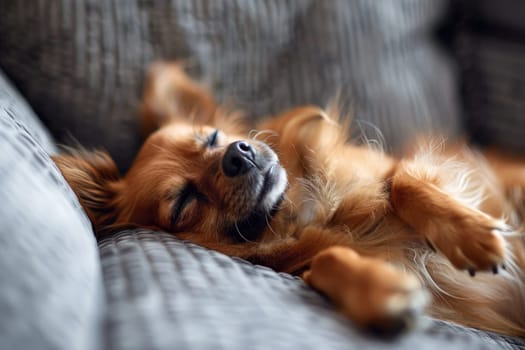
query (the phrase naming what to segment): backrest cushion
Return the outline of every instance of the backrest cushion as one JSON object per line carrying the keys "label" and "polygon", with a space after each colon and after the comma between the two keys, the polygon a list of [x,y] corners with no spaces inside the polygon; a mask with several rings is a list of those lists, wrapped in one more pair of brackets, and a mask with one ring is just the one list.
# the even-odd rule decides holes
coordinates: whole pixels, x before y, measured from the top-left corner
{"label": "backrest cushion", "polygon": [[458,12],[461,19],[455,47],[461,67],[462,87],[465,104],[466,126],[475,141],[483,145],[495,145],[505,150],[521,153],[525,152],[525,22],[525,2],[518,0],[507,0],[495,2],[488,0],[466,0]]}
{"label": "backrest cushion", "polygon": [[455,78],[449,61],[432,40],[432,31],[444,12],[446,0],[356,0],[326,1],[296,0],[292,1],[272,0],[245,1],[241,0],[99,1],[82,0],[74,1],[48,0],[45,4],[32,0],[5,0],[0,3],[0,13],[6,14],[0,22],[0,64],[60,142],[70,143],[74,140],[87,147],[94,146],[107,148],[122,170],[128,166],[141,142],[138,129],[137,113],[145,70],[153,60],[185,59],[192,74],[208,83],[222,101],[244,109],[254,118],[276,113],[286,108],[306,103],[324,105],[337,94],[347,110],[353,110],[354,118],[363,122],[358,124],[357,130],[378,139],[377,125],[391,151],[399,150],[418,132],[440,131],[453,136],[459,129]]}

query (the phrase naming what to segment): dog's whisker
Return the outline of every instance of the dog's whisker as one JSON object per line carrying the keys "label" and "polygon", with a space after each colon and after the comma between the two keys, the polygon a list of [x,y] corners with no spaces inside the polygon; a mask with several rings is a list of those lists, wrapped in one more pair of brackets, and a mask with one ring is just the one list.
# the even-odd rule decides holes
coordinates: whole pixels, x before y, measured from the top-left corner
{"label": "dog's whisker", "polygon": [[259,132],[259,131],[255,129],[251,129],[248,133],[248,137],[249,139],[253,139],[255,140]]}
{"label": "dog's whisker", "polygon": [[[360,131],[360,135],[361,139],[366,146],[371,148],[380,152],[384,152],[385,150],[386,141],[384,136],[380,129],[377,126],[370,122],[365,120],[357,120],[356,123]],[[371,132],[367,132],[365,129],[366,126]]]}
{"label": "dog's whisker", "polygon": [[[257,131],[255,133],[252,137],[250,133],[250,138],[254,140],[262,141],[270,146],[275,146],[275,145],[268,141],[271,137],[275,137],[278,135],[275,131],[267,130],[263,130],[259,131],[253,130],[251,131]],[[263,136],[266,135],[263,139],[258,139],[262,136]]]}
{"label": "dog's whisker", "polygon": [[238,226],[237,220],[234,224],[237,232],[240,237],[246,242],[252,243],[256,243],[255,242],[250,240],[243,235]]}
{"label": "dog's whisker", "polygon": [[269,216],[267,215],[265,215],[265,220],[267,224],[267,226],[269,230],[274,236],[278,238],[279,237],[278,235],[273,228],[270,223]]}
{"label": "dog's whisker", "polygon": [[281,210],[291,208],[295,209],[294,203],[285,195],[284,195],[281,203],[279,209]]}

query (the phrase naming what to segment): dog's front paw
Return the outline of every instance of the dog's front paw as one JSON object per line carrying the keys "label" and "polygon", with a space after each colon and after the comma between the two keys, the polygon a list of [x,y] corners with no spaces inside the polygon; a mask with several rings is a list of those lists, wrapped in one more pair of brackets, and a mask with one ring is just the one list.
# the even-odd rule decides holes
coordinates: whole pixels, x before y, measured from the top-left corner
{"label": "dog's front paw", "polygon": [[459,269],[468,270],[472,276],[479,270],[491,271],[497,273],[500,266],[504,265],[505,255],[505,241],[502,234],[511,230],[502,221],[494,219],[487,215],[478,211],[472,210],[464,215],[451,220],[444,226],[435,230],[427,236],[429,245],[440,252],[447,257],[454,266]]}
{"label": "dog's front paw", "polygon": [[388,335],[397,334],[414,326],[429,300],[429,295],[422,287],[417,278],[410,274],[402,272],[383,260],[359,256],[356,252],[348,248],[340,247],[333,247],[322,252],[313,259],[311,269],[305,273],[304,278],[306,282],[332,299],[342,310],[347,315],[360,326],[377,334]]}

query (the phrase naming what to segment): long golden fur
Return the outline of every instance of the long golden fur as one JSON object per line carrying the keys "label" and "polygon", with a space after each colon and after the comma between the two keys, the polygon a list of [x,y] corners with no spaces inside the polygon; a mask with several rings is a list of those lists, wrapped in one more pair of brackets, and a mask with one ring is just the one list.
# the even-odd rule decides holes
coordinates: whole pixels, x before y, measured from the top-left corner
{"label": "long golden fur", "polygon": [[348,125],[342,124],[336,113],[313,106],[303,106],[266,120],[249,133],[240,116],[216,105],[208,91],[188,78],[179,64],[158,63],[153,68],[147,82],[142,109],[145,132],[151,132],[128,172],[121,178],[111,158],[103,152],[81,152],[58,156],[54,160],[73,189],[99,233],[110,227],[130,224],[166,230],[181,238],[282,271],[302,275],[306,282],[327,295],[357,324],[385,331],[397,330],[410,324],[422,309],[434,317],[478,328],[516,336],[525,336],[525,261],[523,229],[525,174],[525,163],[491,152],[484,156],[461,145],[446,147],[441,143],[421,142],[402,158],[395,158],[370,145],[360,146],[348,142]]}

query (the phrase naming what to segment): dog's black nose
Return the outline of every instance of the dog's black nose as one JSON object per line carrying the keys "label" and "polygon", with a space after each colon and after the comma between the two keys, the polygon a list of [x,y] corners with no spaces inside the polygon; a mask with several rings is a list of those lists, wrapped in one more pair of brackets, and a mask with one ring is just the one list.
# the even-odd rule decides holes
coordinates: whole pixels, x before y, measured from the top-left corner
{"label": "dog's black nose", "polygon": [[255,161],[256,151],[251,145],[244,141],[238,141],[230,144],[227,149],[223,157],[222,162],[222,166],[224,174],[229,177],[233,177],[245,174],[252,168],[255,166]]}

